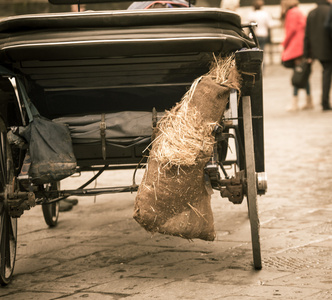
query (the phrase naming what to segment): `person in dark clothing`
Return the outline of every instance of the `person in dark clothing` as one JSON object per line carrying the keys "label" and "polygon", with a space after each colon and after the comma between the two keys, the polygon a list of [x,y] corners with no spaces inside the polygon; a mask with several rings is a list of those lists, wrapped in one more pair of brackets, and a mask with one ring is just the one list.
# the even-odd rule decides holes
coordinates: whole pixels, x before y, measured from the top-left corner
{"label": "person in dark clothing", "polygon": [[325,26],[329,33],[331,40],[332,38],[332,0],[328,2],[330,3],[330,9],[328,15],[328,16],[325,22]]}
{"label": "person in dark clothing", "polygon": [[326,27],[326,21],[328,17],[330,6],[329,8],[330,3],[325,0],[317,0],[317,7],[309,12],[307,19],[304,43],[304,57],[310,62],[315,59],[319,60],[323,68],[322,81],[322,106],[324,111],[331,110],[331,106],[329,100],[332,76],[332,40]]}

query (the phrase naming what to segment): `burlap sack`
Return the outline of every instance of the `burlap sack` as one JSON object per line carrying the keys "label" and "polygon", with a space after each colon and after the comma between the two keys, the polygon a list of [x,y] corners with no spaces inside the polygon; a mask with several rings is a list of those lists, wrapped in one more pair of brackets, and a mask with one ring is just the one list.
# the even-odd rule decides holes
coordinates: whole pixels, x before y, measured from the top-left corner
{"label": "burlap sack", "polygon": [[[156,137],[151,149],[147,167],[135,200],[134,219],[148,231],[177,236],[188,239],[196,238],[211,241],[215,238],[214,224],[210,201],[211,197],[206,187],[204,167],[209,160],[213,150],[214,138],[211,134],[215,124],[221,120],[227,104],[231,88],[239,88],[239,75],[233,66],[228,74],[227,79],[221,84],[216,81],[214,76],[210,74],[199,79],[191,90],[176,107],[166,114],[166,128],[162,120],[157,124]],[[188,140],[192,138],[207,124],[208,131],[200,142],[202,146],[196,150],[186,152],[191,146]],[[191,129],[187,136],[182,139],[186,140],[183,146],[178,146],[180,141],[173,141],[181,134],[186,135],[186,126]],[[166,150],[170,150],[171,154],[161,155],[160,144],[165,141],[168,146]],[[183,133],[167,136],[168,131],[177,130],[176,126],[183,126]],[[185,120],[181,120],[180,124],[176,124],[176,117],[180,114],[185,114]],[[198,120],[197,126],[184,123]],[[194,160],[187,160],[187,156],[193,156]],[[172,117],[167,120],[167,114]],[[169,156],[166,160],[164,156]]]}

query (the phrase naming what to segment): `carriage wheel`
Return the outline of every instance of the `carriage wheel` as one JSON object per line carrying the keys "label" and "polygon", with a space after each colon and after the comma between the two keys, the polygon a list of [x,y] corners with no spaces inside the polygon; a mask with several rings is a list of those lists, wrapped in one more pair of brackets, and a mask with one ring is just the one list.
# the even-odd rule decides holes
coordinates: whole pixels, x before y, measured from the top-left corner
{"label": "carriage wheel", "polygon": [[17,219],[10,216],[6,205],[6,191],[12,183],[14,178],[14,170],[12,156],[10,146],[7,139],[7,130],[4,122],[0,117],[0,187],[0,191],[4,196],[0,196],[0,285],[7,285],[11,280],[15,263],[17,240]]}
{"label": "carriage wheel", "polygon": [[245,168],[246,176],[246,192],[250,223],[251,231],[251,237],[253,254],[254,266],[258,270],[262,268],[261,256],[260,241],[260,236],[259,232],[260,226],[258,214],[257,199],[257,187],[256,183],[255,160],[254,148],[253,133],[252,122],[251,105],[251,101],[249,96],[243,96],[243,119],[244,131],[245,153],[245,158],[246,164]]}
{"label": "carriage wheel", "polygon": [[[47,204],[42,204],[42,208],[44,219],[46,223],[49,227],[54,227],[57,225],[59,213],[59,202],[53,202],[55,203]],[[59,190],[60,186],[60,182],[56,182],[49,184],[44,187],[47,191],[54,190]]]}

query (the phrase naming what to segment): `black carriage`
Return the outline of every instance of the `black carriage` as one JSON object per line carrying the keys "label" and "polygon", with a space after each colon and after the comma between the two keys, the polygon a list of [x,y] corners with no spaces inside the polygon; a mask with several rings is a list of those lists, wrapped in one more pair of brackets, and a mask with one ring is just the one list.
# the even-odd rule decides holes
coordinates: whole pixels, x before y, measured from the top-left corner
{"label": "black carriage", "polygon": [[[107,11],[93,11],[27,15],[6,18],[0,21],[0,106],[1,162],[0,202],[1,224],[0,256],[1,260],[0,281],[2,285],[9,284],[13,273],[15,261],[17,229],[17,219],[25,210],[38,204],[42,206],[45,220],[50,227],[57,224],[59,209],[58,201],[72,195],[97,195],[103,193],[128,192],[136,191],[138,186],[134,181],[132,186],[89,189],[85,187],[104,171],[125,168],[136,169],[138,165],[144,165],[146,156],[143,152],[151,142],[152,130],[161,115],[181,99],[194,79],[206,73],[214,57],[235,54],[237,66],[243,76],[243,81],[240,100],[235,92],[231,93],[228,110],[216,131],[216,156],[205,168],[213,187],[235,204],[241,203],[245,196],[247,200],[251,227],[254,267],[260,270],[261,264],[257,194],[264,194],[266,190],[264,162],[262,75],[261,70],[263,55],[255,40],[253,26],[249,25],[250,35],[245,34],[240,18],[236,13],[216,8],[200,8],[183,5],[179,8],[165,9],[142,9]],[[35,181],[25,171],[30,146],[7,136],[27,127],[39,111],[38,115],[54,122],[67,124],[71,129],[72,146],[77,163],[74,172],[98,171],[96,175],[84,185],[74,190],[61,190],[59,181],[50,179],[48,183]],[[227,153],[230,141],[234,141],[237,156],[229,160]],[[229,176],[227,166],[234,166],[236,170],[233,176]],[[49,0],[56,3],[78,3],[74,1]],[[173,1],[163,2],[169,5]]]}

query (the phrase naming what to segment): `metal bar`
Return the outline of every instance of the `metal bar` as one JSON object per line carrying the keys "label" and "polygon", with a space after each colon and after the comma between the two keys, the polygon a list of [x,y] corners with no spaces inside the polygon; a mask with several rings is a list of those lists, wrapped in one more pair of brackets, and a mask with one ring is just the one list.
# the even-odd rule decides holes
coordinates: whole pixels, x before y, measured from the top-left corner
{"label": "metal bar", "polygon": [[105,165],[102,169],[101,168],[97,174],[96,174],[85,183],[78,188],[78,189],[82,189],[89,185],[91,183],[95,180],[107,169],[108,165]]}
{"label": "metal bar", "polygon": [[[77,190],[83,189],[99,177],[104,171],[108,166],[109,165],[105,165],[102,169],[101,168],[97,174],[96,174],[85,183],[78,188]],[[67,195],[60,197],[56,198],[56,201],[54,201],[54,202],[58,201],[63,200],[67,198],[72,195]]]}
{"label": "metal bar", "polygon": [[229,166],[230,165],[237,163],[237,160],[225,160],[227,161],[223,161],[222,164],[225,165]]}
{"label": "metal bar", "polygon": [[110,193],[125,192],[130,192],[137,191],[138,187],[138,185],[134,186],[133,185],[129,186],[112,187],[100,188],[83,189],[69,190],[65,190],[59,191],[59,194],[63,196],[70,195],[82,196],[86,196],[102,194]]}
{"label": "metal bar", "polygon": [[11,193],[9,194],[5,192],[0,193],[0,197],[1,199],[5,199],[7,197],[10,199],[8,200],[13,199],[23,199],[28,198],[29,192],[18,191],[18,192]]}
{"label": "metal bar", "polygon": [[[58,193],[59,197],[53,199],[46,202],[42,200],[38,201],[36,201],[37,204],[44,203],[52,203],[57,202],[66,198],[70,196],[93,196],[103,194],[114,193],[129,192],[133,192],[137,191],[139,186],[137,185],[133,185],[129,186],[114,187],[98,188],[86,189],[66,190],[62,190],[58,191]],[[43,192],[45,196],[53,194],[54,196],[54,191],[45,191]]]}
{"label": "metal bar", "polygon": [[[227,121],[230,120],[238,120],[243,119],[243,117],[239,117],[235,118],[231,117],[227,117],[223,119]],[[252,115],[252,119],[263,119],[263,116],[258,116]],[[226,126],[232,128],[230,127],[234,125],[232,125],[228,125]]]}
{"label": "metal bar", "polygon": [[[106,169],[104,165],[102,166],[83,166],[78,168],[77,171],[78,172],[94,171],[105,170],[115,170],[132,169],[136,169],[137,165],[137,163],[133,164],[108,165]],[[145,163],[141,163],[141,165],[145,165]]]}
{"label": "metal bar", "polygon": [[236,126],[238,125],[238,98],[237,91],[234,89],[233,88],[230,94],[230,101],[229,99],[230,106],[231,118],[229,118],[233,120],[233,125]]}

